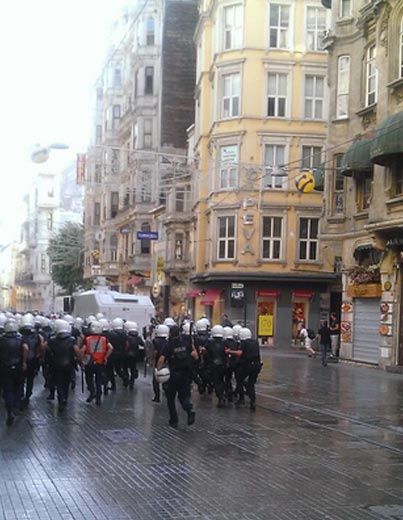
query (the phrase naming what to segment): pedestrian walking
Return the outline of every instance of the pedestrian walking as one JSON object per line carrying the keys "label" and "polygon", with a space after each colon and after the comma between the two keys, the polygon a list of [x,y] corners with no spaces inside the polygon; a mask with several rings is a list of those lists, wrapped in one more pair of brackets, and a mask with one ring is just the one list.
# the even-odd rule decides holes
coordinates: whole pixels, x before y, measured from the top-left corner
{"label": "pedestrian walking", "polygon": [[8,319],[4,325],[4,333],[0,338],[0,378],[2,382],[2,388],[7,414],[6,425],[10,426],[14,423],[14,415],[20,399],[23,386],[24,377],[28,364],[29,347],[24,341],[23,337],[18,334],[18,324],[16,320],[12,319]]}
{"label": "pedestrian walking", "polygon": [[303,321],[301,330],[299,335],[302,340],[309,357],[316,357],[316,352],[312,347],[312,341],[315,339],[316,335],[314,331],[312,329],[306,328],[305,323]]}
{"label": "pedestrian walking", "polygon": [[335,312],[331,312],[330,315],[329,326],[330,332],[331,352],[331,356],[335,358],[339,356],[339,348],[340,330],[340,326],[339,321]]}
{"label": "pedestrian walking", "polygon": [[177,396],[182,407],[187,414],[187,424],[190,425],[194,423],[195,419],[195,414],[191,400],[192,361],[198,357],[197,351],[189,343],[185,344],[180,337],[180,330],[178,326],[172,326],[170,329],[169,338],[167,344],[158,360],[157,369],[160,370],[167,361],[171,375],[168,382],[164,384],[169,413],[169,425],[172,427],[178,427],[178,416],[175,401]]}
{"label": "pedestrian walking", "polygon": [[318,332],[319,341],[321,353],[321,360],[322,366],[327,367],[327,352],[330,347],[331,339],[331,331],[328,325],[327,319],[320,323],[322,324]]}
{"label": "pedestrian walking", "polygon": [[105,370],[108,359],[113,351],[113,346],[102,333],[102,324],[98,321],[91,321],[89,328],[89,334],[86,338],[82,351],[84,362],[87,387],[90,393],[86,401],[88,403],[92,402],[95,398],[97,406],[101,404],[102,386],[103,386],[106,372]]}

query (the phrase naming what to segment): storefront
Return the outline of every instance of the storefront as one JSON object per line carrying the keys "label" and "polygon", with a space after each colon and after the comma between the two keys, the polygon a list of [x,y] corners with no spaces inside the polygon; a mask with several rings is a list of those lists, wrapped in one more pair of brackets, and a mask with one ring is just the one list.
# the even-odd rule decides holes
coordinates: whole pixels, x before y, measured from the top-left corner
{"label": "storefront", "polygon": [[257,322],[256,326],[258,339],[262,345],[273,346],[276,331],[277,301],[280,295],[280,290],[268,289],[266,290],[259,290],[256,292],[257,312]]}

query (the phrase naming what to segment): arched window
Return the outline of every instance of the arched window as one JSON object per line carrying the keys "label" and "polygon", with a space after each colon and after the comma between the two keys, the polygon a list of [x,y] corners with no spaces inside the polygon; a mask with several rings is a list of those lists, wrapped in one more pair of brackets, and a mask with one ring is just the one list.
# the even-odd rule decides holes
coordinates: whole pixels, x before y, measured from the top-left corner
{"label": "arched window", "polygon": [[155,42],[155,22],[153,17],[149,17],[147,20],[146,25],[146,45],[149,46],[154,46]]}
{"label": "arched window", "polygon": [[118,239],[117,235],[111,235],[110,240],[110,261],[115,262],[117,261],[118,251]]}

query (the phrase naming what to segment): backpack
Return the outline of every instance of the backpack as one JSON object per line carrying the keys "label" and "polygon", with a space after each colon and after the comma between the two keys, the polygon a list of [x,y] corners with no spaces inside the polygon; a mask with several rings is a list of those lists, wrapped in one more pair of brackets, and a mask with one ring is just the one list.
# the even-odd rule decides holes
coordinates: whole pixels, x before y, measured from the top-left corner
{"label": "backpack", "polygon": [[307,329],[308,337],[308,338],[312,340],[315,339],[316,335],[314,330],[309,328]]}

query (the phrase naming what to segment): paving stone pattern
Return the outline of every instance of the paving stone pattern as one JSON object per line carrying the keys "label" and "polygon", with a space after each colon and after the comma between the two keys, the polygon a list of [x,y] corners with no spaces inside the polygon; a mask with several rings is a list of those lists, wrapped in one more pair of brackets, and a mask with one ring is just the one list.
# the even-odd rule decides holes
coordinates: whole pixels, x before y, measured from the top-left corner
{"label": "paving stone pattern", "polygon": [[215,397],[194,395],[197,416],[195,426],[186,426],[185,415],[180,411],[180,424],[177,430],[168,427],[166,403],[153,404],[150,378],[139,378],[133,391],[119,387],[116,393],[105,398],[102,407],[84,403],[86,396],[78,388],[72,393],[68,410],[59,416],[55,404],[46,401],[41,379],[37,381],[30,408],[18,417],[11,429],[5,426],[4,407],[0,407],[0,520],[180,520],[383,520],[403,520],[403,377],[368,368],[335,363],[323,369],[319,361],[294,353],[265,353],[265,364],[258,387],[258,407],[255,413],[246,408],[217,409]]}

